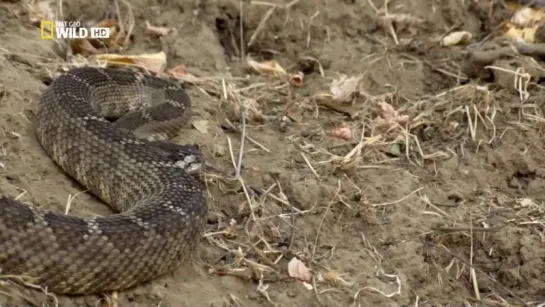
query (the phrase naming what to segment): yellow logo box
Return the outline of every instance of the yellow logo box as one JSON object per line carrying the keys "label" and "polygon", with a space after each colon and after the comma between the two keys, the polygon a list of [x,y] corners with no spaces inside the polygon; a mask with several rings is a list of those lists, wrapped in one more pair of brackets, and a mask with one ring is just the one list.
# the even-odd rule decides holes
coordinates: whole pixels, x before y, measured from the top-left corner
{"label": "yellow logo box", "polygon": [[[40,35],[41,39],[49,40],[53,40],[55,31],[54,30],[55,25],[54,21],[41,21],[40,24]],[[46,32],[46,30],[49,30],[49,33]]]}

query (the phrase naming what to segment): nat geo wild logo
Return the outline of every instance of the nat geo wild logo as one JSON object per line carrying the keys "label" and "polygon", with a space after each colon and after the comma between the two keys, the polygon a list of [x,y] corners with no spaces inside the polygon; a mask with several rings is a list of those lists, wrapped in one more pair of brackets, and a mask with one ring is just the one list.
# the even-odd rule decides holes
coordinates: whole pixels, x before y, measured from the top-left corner
{"label": "nat geo wild logo", "polygon": [[106,27],[93,27],[87,28],[82,26],[81,22],[77,21],[55,21],[50,20],[46,21],[40,21],[40,35],[42,39],[50,40],[59,38],[64,39],[76,39],[93,38],[98,39],[109,38],[110,34],[110,28]]}

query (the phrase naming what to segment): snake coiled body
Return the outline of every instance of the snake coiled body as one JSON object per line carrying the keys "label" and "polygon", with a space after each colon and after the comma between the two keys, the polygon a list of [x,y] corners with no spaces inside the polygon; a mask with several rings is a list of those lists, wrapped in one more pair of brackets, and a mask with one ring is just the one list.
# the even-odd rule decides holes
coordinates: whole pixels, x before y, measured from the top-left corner
{"label": "snake coiled body", "polygon": [[52,292],[70,294],[84,294],[127,289],[170,271],[189,257],[202,237],[207,210],[202,184],[189,173],[200,168],[203,158],[195,146],[177,145],[164,140],[175,135],[187,120],[191,104],[188,96],[180,86],[163,79],[125,70],[84,67],[73,69],[54,80],[41,96],[36,119],[37,137],[45,151],[64,171],[115,210],[116,214],[105,216],[78,217],[21,203],[5,196],[0,196],[0,275],[18,275],[30,278],[28,282],[41,286]]}

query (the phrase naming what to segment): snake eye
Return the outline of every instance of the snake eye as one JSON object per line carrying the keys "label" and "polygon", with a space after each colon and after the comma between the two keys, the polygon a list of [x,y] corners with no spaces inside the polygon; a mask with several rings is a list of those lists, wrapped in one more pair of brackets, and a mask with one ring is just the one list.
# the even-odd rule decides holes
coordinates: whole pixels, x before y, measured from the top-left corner
{"label": "snake eye", "polygon": [[202,153],[200,150],[200,146],[197,145],[199,144],[184,144],[186,145],[181,145],[183,149],[181,151],[187,154],[192,154],[198,156],[202,155]]}

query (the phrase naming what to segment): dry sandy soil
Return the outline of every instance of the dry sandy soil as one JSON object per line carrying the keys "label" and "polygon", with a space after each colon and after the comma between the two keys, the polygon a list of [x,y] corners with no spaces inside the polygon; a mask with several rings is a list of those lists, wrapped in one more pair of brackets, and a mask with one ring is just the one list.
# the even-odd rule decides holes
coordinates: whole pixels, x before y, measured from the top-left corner
{"label": "dry sandy soil", "polygon": [[[387,12],[405,20],[386,22],[383,0],[321,0],[281,1],[252,40],[256,29],[272,7],[263,2],[187,0],[130,0],[135,19],[134,42],[126,53],[167,52],[169,69],[183,63],[193,75],[212,78],[207,84],[187,86],[194,103],[193,121],[208,123],[206,132],[189,126],[174,142],[197,142],[210,163],[228,175],[204,174],[210,211],[207,232],[193,260],[172,273],[118,295],[118,306],[536,306],[545,300],[545,258],[543,216],[545,157],[539,64],[524,57],[509,57],[488,64],[515,69],[523,66],[532,78],[527,89],[528,99],[522,104],[510,74],[495,73],[468,60],[468,50],[482,48],[510,13],[500,1],[446,0],[390,0]],[[112,214],[108,207],[83,191],[82,187],[62,173],[44,152],[35,138],[33,118],[41,92],[63,60],[54,50],[54,43],[39,39],[39,29],[29,21],[25,3],[15,0],[0,2],[1,47],[0,56],[0,192],[24,201],[63,212],[68,198],[77,194],[71,203],[71,215]],[[6,276],[0,286],[0,306],[100,306],[106,296],[73,297],[46,295],[41,291],[18,286]],[[360,93],[339,112],[323,106],[315,95],[329,90],[329,84],[341,74],[361,77]],[[244,57],[249,54],[258,61],[273,59],[291,73],[301,71],[305,73],[304,86],[297,89],[284,79],[247,73]],[[64,20],[95,19],[115,11],[111,1],[63,1]],[[385,101],[411,120],[387,133],[373,128],[381,113],[376,104]],[[241,110],[247,106],[242,174],[248,196],[234,176],[230,147],[236,161],[241,145]],[[288,275],[288,262],[295,256],[313,271],[312,289]],[[470,46],[442,47],[438,41],[453,30],[465,30],[474,34]],[[175,33],[159,39],[143,36],[146,20],[153,24],[177,28]],[[333,137],[331,131],[346,122],[353,134],[349,141]]]}

